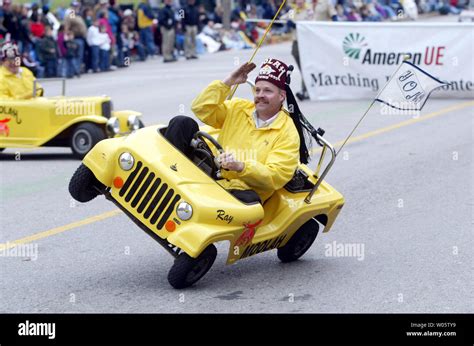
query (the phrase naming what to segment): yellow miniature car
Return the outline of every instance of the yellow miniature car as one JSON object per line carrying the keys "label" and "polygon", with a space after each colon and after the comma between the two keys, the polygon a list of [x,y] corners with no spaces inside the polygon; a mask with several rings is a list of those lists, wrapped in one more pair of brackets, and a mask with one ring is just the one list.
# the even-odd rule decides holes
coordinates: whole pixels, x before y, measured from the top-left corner
{"label": "yellow miniature car", "polygon": [[[108,137],[114,137],[127,134],[144,126],[141,120],[141,113],[129,110],[113,111],[111,98],[106,96],[88,97],[64,97],[66,80],[62,79],[63,85],[63,96],[47,97],[35,97],[23,100],[0,99],[0,152],[9,147],[22,148],[27,148],[43,146],[64,147],[69,146],[76,157],[82,159],[93,147],[98,142]],[[32,95],[36,95],[36,84]]]}
{"label": "yellow miniature car", "polygon": [[[220,176],[220,168],[209,146],[215,146],[217,150],[223,150],[215,138],[219,131],[206,126],[201,128],[193,140],[194,157],[192,161],[172,145],[163,135],[167,127],[158,125],[141,129],[125,137],[103,140],[92,149],[72,177],[68,188],[72,197],[81,202],[87,202],[101,194],[111,201],[176,258],[168,276],[168,281],[175,288],[185,288],[197,282],[211,267],[218,253],[213,243],[229,241],[228,264],[268,250],[277,249],[278,258],[284,262],[290,262],[299,258],[310,248],[319,231],[319,223],[324,225],[324,233],[330,230],[344,203],[343,196],[323,180],[335,160],[335,150],[322,136],[323,130],[312,131],[313,136],[323,148],[317,168],[314,172],[301,163],[292,180],[283,188],[277,191],[264,203],[244,204],[215,182]],[[325,153],[329,150],[333,156],[320,175]]]}

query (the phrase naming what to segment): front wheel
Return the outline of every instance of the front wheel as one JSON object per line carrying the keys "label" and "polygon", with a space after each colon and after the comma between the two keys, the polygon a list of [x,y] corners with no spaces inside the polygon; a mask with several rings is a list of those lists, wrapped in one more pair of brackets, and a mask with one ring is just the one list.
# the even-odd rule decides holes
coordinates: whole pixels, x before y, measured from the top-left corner
{"label": "front wheel", "polygon": [[284,247],[278,248],[277,253],[278,258],[283,262],[291,262],[296,260],[302,256],[311,246],[316,238],[319,230],[319,225],[314,219],[310,219],[297,230],[292,237]]}
{"label": "front wheel", "polygon": [[91,200],[98,196],[100,192],[105,186],[97,180],[92,171],[88,167],[83,164],[81,164],[75,172],[72,177],[69,184],[69,191],[72,197],[76,200],[83,203]]}
{"label": "front wheel", "polygon": [[95,124],[91,123],[82,123],[74,129],[71,137],[71,141],[70,145],[74,155],[76,158],[81,159],[100,141],[106,138],[104,130]]}
{"label": "front wheel", "polygon": [[168,281],[174,288],[179,289],[185,288],[191,286],[206,274],[213,264],[217,255],[217,248],[211,243],[197,258],[193,258],[183,252],[176,259],[168,274]]}

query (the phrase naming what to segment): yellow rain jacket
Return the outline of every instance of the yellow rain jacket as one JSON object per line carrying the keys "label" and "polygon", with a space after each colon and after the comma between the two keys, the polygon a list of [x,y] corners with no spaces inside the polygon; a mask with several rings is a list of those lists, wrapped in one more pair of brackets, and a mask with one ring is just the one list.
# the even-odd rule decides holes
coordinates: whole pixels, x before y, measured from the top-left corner
{"label": "yellow rain jacket", "polygon": [[282,108],[277,117],[268,127],[256,128],[253,113],[255,109],[254,103],[248,100],[234,98],[230,101],[226,99],[230,93],[230,87],[220,81],[214,81],[192,102],[192,110],[196,116],[209,126],[221,129],[218,140],[225,151],[233,153],[237,161],[241,161],[245,163],[244,171],[240,172],[221,170],[224,179],[217,182],[226,189],[237,189],[241,190],[252,189],[258,194],[263,202],[271,196],[273,192],[283,187],[292,177],[299,163],[299,136],[295,126],[287,111]]}
{"label": "yellow rain jacket", "polygon": [[[8,69],[1,65],[0,70],[0,99],[28,99],[32,97],[33,91],[33,83],[35,79],[34,75],[30,70],[25,67],[21,67],[19,75],[12,74]],[[37,82],[37,96],[41,96],[41,85]]]}
{"label": "yellow rain jacket", "polygon": [[138,25],[139,29],[142,29],[150,27],[153,25],[153,20],[146,16],[144,10],[141,8],[139,8],[137,14],[138,14],[137,17]]}

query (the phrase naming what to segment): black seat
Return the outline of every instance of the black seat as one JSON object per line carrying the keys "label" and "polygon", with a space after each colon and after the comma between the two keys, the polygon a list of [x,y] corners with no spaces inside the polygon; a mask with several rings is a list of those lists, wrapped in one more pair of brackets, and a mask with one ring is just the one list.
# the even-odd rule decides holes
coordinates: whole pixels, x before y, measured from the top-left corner
{"label": "black seat", "polygon": [[307,192],[311,191],[314,186],[314,184],[313,183],[309,181],[308,176],[304,171],[298,168],[295,172],[295,173],[291,180],[284,186],[286,190],[292,193]]}

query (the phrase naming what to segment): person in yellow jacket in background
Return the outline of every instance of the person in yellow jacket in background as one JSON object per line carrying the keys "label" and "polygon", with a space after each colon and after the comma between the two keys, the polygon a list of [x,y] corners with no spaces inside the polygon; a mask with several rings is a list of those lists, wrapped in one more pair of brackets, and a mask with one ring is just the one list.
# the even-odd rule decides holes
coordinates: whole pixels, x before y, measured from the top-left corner
{"label": "person in yellow jacket in background", "polygon": [[142,0],[138,7],[137,12],[137,23],[139,30],[139,38],[141,43],[145,49],[148,56],[153,56],[157,54],[156,47],[154,43],[153,31],[152,29],[153,25],[156,20],[155,16],[152,11],[151,7],[149,5],[147,0]]}
{"label": "person in yellow jacket in background", "polygon": [[[283,106],[286,96],[286,80],[289,66],[276,59],[266,59],[263,64],[256,79],[256,92],[254,101],[236,98],[226,100],[230,93],[232,85],[245,83],[250,72],[255,68],[255,64],[244,64],[222,81],[214,81],[207,86],[201,94],[196,97],[192,104],[192,110],[197,117],[208,125],[220,129],[218,141],[224,149],[224,153],[218,155],[218,159],[221,163],[223,179],[217,182],[244,203],[264,202],[277,190],[291,180],[299,163],[301,146],[304,141],[294,120]],[[198,125],[193,119],[179,115],[171,120],[165,134],[166,138],[186,155],[191,156],[190,142],[195,132],[199,130]]]}
{"label": "person in yellow jacket in background", "polygon": [[[0,58],[2,65],[0,68],[0,99],[28,99],[33,97],[33,85],[35,78],[32,72],[27,68],[21,65],[21,57],[18,48],[15,44],[9,42],[4,44],[0,48]],[[37,82],[37,96],[42,96],[43,90]]]}

